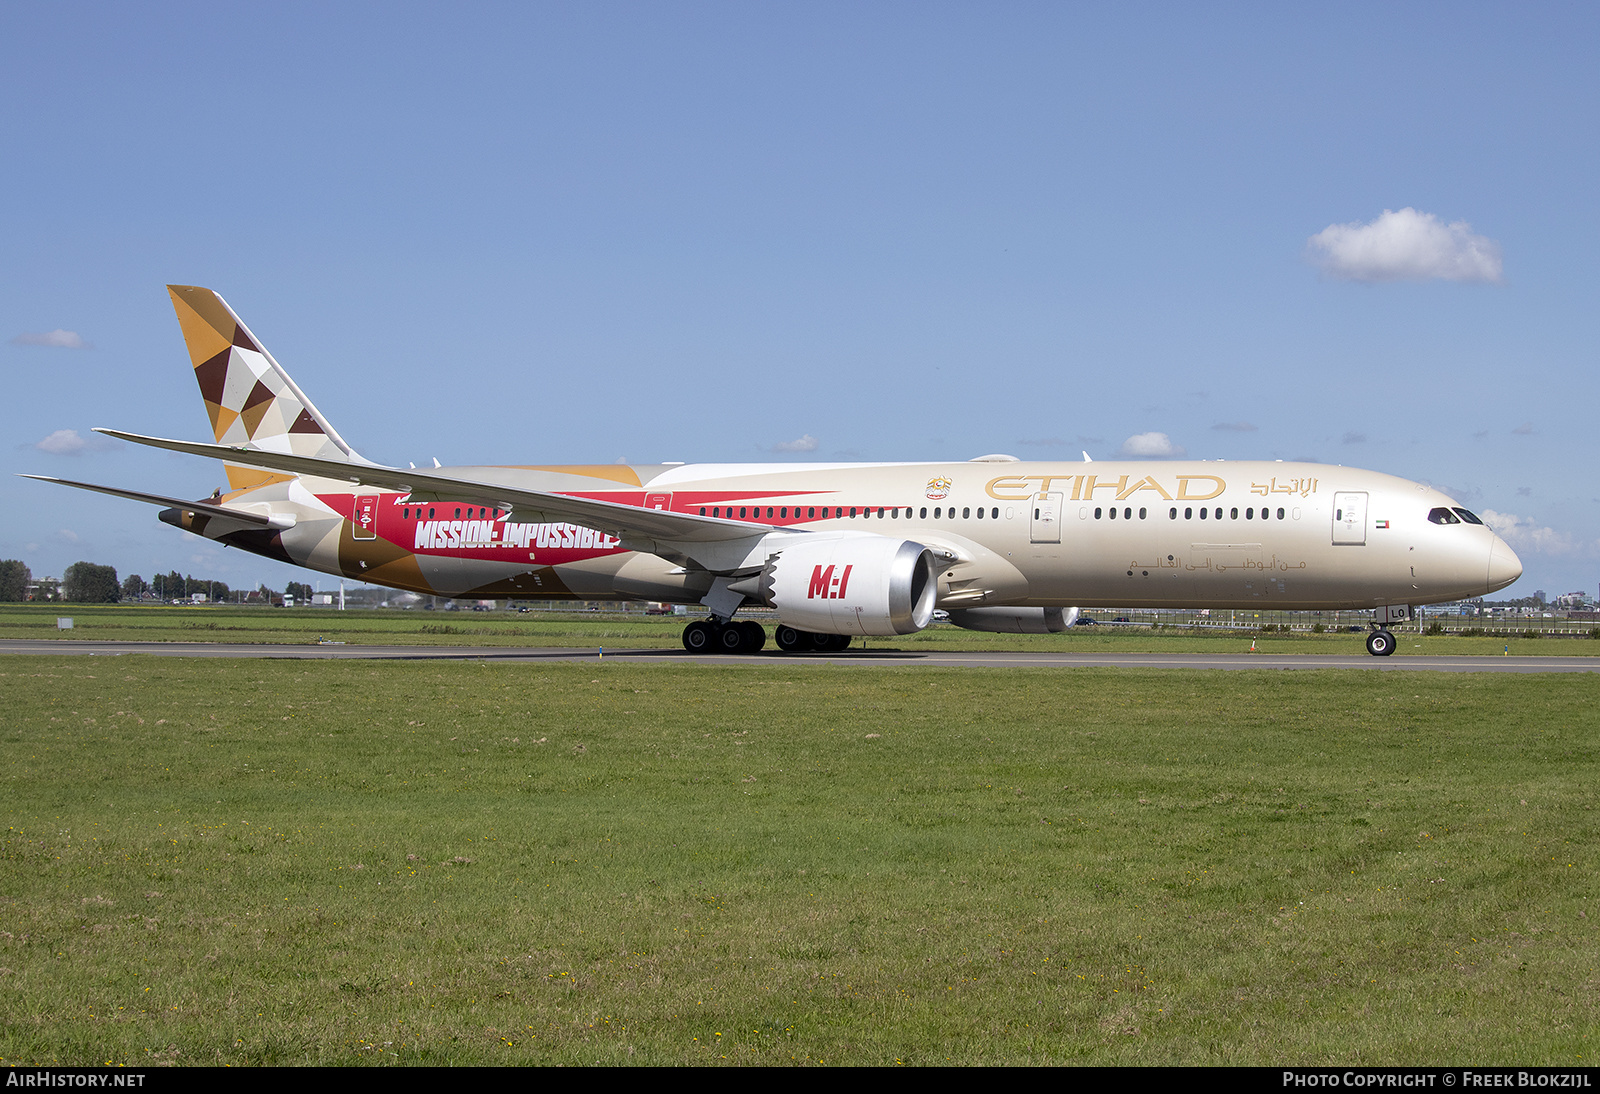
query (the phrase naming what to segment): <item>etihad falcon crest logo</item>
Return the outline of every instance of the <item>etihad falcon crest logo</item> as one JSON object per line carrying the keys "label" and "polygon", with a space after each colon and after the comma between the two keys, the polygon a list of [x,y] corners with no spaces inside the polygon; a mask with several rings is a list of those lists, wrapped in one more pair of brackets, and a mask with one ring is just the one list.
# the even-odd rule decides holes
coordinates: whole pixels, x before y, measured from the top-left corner
{"label": "etihad falcon crest logo", "polygon": [[925,496],[931,500],[940,500],[946,498],[953,484],[951,478],[940,476],[929,480],[926,487]]}

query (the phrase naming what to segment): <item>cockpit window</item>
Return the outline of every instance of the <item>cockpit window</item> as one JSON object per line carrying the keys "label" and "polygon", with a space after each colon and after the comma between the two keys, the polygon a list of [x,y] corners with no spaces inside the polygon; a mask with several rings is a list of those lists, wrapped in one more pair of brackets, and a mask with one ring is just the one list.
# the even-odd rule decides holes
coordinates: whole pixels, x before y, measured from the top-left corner
{"label": "cockpit window", "polygon": [[[1461,519],[1448,508],[1438,507],[1430,510],[1427,519],[1433,523],[1443,525],[1461,524]],[[1474,518],[1473,523],[1480,523]]]}
{"label": "cockpit window", "polygon": [[1482,525],[1483,523],[1481,519],[1469,511],[1458,507],[1452,511],[1467,523],[1477,525]]}

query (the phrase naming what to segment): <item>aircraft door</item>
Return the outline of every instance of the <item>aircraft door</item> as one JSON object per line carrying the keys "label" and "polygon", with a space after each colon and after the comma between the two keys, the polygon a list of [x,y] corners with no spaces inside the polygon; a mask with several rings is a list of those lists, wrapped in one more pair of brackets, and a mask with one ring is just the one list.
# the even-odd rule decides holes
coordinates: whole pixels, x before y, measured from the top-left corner
{"label": "aircraft door", "polygon": [[672,493],[651,493],[646,495],[643,508],[665,511],[672,511]]}
{"label": "aircraft door", "polygon": [[1062,494],[1057,491],[1039,495],[1032,500],[1031,542],[1036,544],[1057,543],[1061,541],[1060,525]]}
{"label": "aircraft door", "polygon": [[376,528],[379,499],[376,495],[357,496],[353,513],[353,523],[352,540],[375,540],[377,536]]}
{"label": "aircraft door", "polygon": [[1366,516],[1368,495],[1364,492],[1335,492],[1333,500],[1333,526],[1332,545],[1366,545],[1367,523]]}

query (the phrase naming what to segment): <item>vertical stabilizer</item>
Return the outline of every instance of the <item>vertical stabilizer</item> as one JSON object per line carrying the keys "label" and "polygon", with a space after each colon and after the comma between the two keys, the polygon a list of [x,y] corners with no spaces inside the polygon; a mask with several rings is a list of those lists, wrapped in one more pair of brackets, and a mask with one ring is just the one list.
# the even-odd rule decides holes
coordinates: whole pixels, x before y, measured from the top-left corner
{"label": "vertical stabilizer", "polygon": [[[168,289],[183,332],[215,438],[218,444],[240,445],[271,452],[361,463],[369,463],[347,444],[218,294],[202,287],[168,285]],[[236,489],[284,476],[228,466],[229,482]]]}

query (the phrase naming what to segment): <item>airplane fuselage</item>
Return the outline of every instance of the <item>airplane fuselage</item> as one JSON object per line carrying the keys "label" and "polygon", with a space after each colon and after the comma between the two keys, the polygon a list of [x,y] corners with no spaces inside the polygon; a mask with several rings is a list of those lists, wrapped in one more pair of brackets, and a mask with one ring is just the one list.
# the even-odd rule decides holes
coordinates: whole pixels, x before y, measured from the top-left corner
{"label": "airplane fuselage", "polygon": [[[864,532],[943,549],[936,604],[943,609],[994,605],[1326,609],[1440,602],[1487,594],[1515,580],[1521,564],[1487,527],[1464,520],[1440,524],[1429,515],[1463,510],[1433,488],[1384,474],[1327,465],[1281,463],[1136,461],[1095,463],[984,462],[895,464],[464,467],[439,469],[457,478],[804,532]],[[624,599],[696,603],[711,585],[705,569],[630,550],[624,541],[571,523],[528,520],[495,505],[431,501],[398,491],[353,488],[327,479],[275,480],[228,495],[226,503],[294,517],[292,529],[229,528],[226,519],[167,517],[202,535],[323,572],[422,593],[459,597]]]}

